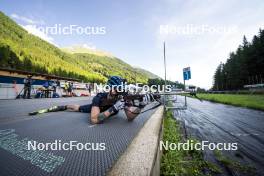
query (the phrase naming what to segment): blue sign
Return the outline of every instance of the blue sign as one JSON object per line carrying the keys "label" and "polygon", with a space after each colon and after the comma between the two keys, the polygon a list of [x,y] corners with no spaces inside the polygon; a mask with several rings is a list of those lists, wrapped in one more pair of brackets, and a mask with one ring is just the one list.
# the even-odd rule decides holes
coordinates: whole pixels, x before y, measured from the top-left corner
{"label": "blue sign", "polygon": [[188,80],[191,79],[191,74],[190,67],[186,67],[188,68],[184,68],[183,71],[183,76],[184,80]]}

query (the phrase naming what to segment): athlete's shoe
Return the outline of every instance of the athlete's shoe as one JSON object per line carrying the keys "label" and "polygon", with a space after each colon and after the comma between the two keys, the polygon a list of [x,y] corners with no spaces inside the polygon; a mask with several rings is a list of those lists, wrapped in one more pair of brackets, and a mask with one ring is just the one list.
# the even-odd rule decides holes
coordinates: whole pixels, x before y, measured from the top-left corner
{"label": "athlete's shoe", "polygon": [[68,108],[65,106],[55,106],[51,107],[47,109],[42,109],[38,111],[34,111],[29,113],[29,115],[34,115],[41,114],[49,112],[53,112],[62,111],[66,110]]}
{"label": "athlete's shoe", "polygon": [[50,108],[49,107],[48,112],[52,112],[63,111],[67,109],[67,107],[65,106],[54,106]]}
{"label": "athlete's shoe", "polygon": [[48,109],[40,109],[42,110],[30,112],[29,115],[35,115],[44,113],[48,112]]}

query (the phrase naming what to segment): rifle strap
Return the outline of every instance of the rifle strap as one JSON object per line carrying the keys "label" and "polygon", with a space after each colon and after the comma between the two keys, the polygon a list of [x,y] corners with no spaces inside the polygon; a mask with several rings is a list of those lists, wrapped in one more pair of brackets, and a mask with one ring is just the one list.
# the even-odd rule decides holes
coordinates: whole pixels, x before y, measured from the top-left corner
{"label": "rifle strap", "polygon": [[145,113],[146,112],[154,109],[158,107],[163,103],[159,102],[158,104],[150,108],[145,110],[142,112],[140,113]]}
{"label": "rifle strap", "polygon": [[128,109],[125,109],[131,113],[136,114],[141,114],[154,109],[158,107],[163,103],[159,102],[160,103],[154,106],[139,113],[137,113],[133,112]]}

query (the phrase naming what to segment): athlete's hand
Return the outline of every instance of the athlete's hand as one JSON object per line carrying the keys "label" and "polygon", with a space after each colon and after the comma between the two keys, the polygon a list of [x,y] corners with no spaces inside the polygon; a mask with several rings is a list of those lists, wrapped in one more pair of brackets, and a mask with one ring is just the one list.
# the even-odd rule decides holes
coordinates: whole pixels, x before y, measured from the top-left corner
{"label": "athlete's hand", "polygon": [[141,108],[142,107],[146,106],[150,101],[151,103],[151,96],[149,94],[145,94],[147,95],[143,95],[145,96],[143,97],[141,102],[140,103]]}
{"label": "athlete's hand", "polygon": [[124,101],[119,100],[114,104],[113,109],[114,107],[114,111],[118,111],[124,108],[125,103],[124,102]]}

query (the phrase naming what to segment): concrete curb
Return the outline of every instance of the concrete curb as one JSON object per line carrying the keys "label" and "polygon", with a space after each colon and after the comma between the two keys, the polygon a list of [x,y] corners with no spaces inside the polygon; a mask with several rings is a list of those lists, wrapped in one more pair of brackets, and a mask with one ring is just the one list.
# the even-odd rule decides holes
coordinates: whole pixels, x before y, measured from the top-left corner
{"label": "concrete curb", "polygon": [[112,169],[106,174],[110,176],[123,175],[129,176],[130,175],[159,175],[160,171],[160,159],[161,153],[159,149],[159,142],[162,135],[162,127],[164,107],[160,105],[155,112],[144,125],[137,135],[133,140],[126,150],[119,158],[115,164]]}

